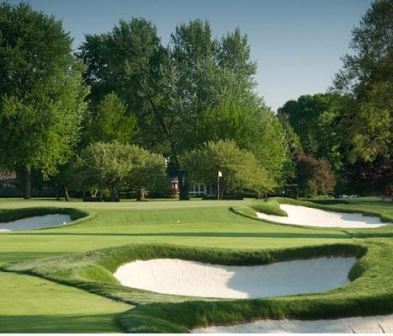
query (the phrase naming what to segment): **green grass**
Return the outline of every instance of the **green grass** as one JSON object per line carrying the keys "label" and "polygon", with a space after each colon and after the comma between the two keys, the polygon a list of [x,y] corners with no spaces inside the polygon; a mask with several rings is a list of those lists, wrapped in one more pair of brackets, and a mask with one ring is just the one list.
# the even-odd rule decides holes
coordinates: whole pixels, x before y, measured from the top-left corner
{"label": "green grass", "polygon": [[286,249],[259,250],[249,251],[180,247],[176,247],[169,245],[129,245],[49,258],[43,258],[32,261],[21,262],[5,266],[3,270],[39,276],[57,282],[74,286],[117,300],[132,304],[144,304],[152,302],[177,302],[187,300],[189,298],[158,294],[122,287],[112,274],[119,266],[129,261],[138,260],[146,260],[156,258],[172,258],[228,265],[257,265],[296,259],[306,259],[323,256],[355,256],[360,257],[364,255],[367,249],[353,244],[334,244],[317,246],[301,247]]}
{"label": "green grass", "polygon": [[[255,219],[255,206],[278,210],[277,202],[292,202],[286,198],[267,202],[251,200],[239,201],[208,201],[194,200],[187,202],[172,200],[162,200],[143,202],[128,201],[117,203],[86,203],[76,200],[68,203],[47,199],[26,200],[0,199],[0,216],[6,210],[32,208],[69,208],[90,215],[72,225],[42,230],[8,233],[0,233],[0,266],[19,273],[0,272],[0,289],[6,275],[8,283],[21,283],[27,293],[24,308],[29,314],[13,307],[0,312],[0,331],[30,332],[118,331],[114,318],[120,323],[123,331],[185,331],[192,327],[246,321],[262,317],[276,318],[285,316],[309,318],[368,314],[374,312],[393,312],[392,297],[393,276],[389,262],[393,259],[392,245],[393,225],[369,230],[317,229],[274,224]],[[352,276],[357,279],[349,285],[329,293],[263,300],[216,301],[157,294],[121,287],[111,274],[119,263],[137,258],[172,256],[207,261],[248,263],[253,257],[258,259],[258,263],[295,257],[312,256],[320,249],[330,254],[343,253],[344,248],[356,245],[367,246],[368,252],[352,272]],[[309,202],[294,201],[299,204],[327,209],[380,215],[383,219],[393,221],[393,203],[374,199],[351,199],[339,202],[334,200]],[[69,298],[77,305],[86,302],[85,306],[81,305],[75,312],[62,305],[62,295],[51,303],[51,312],[46,311],[49,289],[46,285],[38,285],[29,295],[30,281],[20,281],[20,276],[50,284],[54,291],[62,292],[65,288],[75,290],[75,295]],[[19,287],[3,287],[0,297],[6,297],[9,302],[17,293]],[[86,295],[103,300],[99,303],[90,305]],[[126,303],[137,306],[126,312]],[[243,217],[234,212],[235,208],[244,212]],[[41,300],[33,299],[35,294],[41,295]],[[42,278],[27,276],[22,273],[33,274]]]}
{"label": "green grass", "polygon": [[76,288],[60,285],[46,280],[31,276],[0,272],[0,296],[1,300],[0,309],[0,332],[48,332],[52,333],[61,332],[115,332],[120,330],[113,316],[128,309],[131,307],[123,303],[112,301]]}
{"label": "green grass", "polygon": [[288,216],[286,212],[280,208],[279,203],[277,200],[271,199],[272,200],[265,201],[261,201],[253,203],[250,206],[253,210],[270,215],[284,216]]}

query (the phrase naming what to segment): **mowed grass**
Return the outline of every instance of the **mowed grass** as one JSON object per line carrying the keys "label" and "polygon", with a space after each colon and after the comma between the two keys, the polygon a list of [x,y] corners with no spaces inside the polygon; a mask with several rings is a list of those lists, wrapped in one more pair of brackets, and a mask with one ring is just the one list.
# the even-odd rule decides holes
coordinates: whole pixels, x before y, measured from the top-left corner
{"label": "mowed grass", "polygon": [[31,276],[0,272],[0,332],[48,332],[52,333],[59,332],[115,332],[120,330],[113,316],[132,307],[123,303],[113,301],[100,296],[91,294],[82,290],[72,287],[60,285],[43,279]]}
{"label": "mowed grass", "polygon": [[0,200],[0,209],[36,206],[72,207],[96,213],[95,217],[79,224],[58,228],[4,234],[0,233],[0,265],[7,262],[42,257],[71,252],[79,252],[101,248],[136,243],[167,243],[200,247],[213,247],[247,249],[268,249],[344,242],[350,238],[346,233],[335,230],[316,230],[280,226],[250,219],[238,215],[230,211],[229,207],[244,204],[253,201],[207,201],[195,200],[187,202],[167,201],[104,203],[62,202],[42,200],[33,201],[15,200]]}
{"label": "mowed grass", "polygon": [[[313,229],[272,224],[238,215],[230,211],[230,207],[245,206],[255,203],[255,200],[235,201],[208,201],[194,200],[187,202],[168,200],[141,202],[129,201],[117,203],[84,203],[79,201],[63,202],[47,199],[32,200],[2,199],[0,203],[0,209],[13,209],[31,207],[69,207],[89,211],[93,217],[80,223],[59,228],[11,233],[0,233],[0,267],[8,263],[65,254],[71,252],[80,252],[129,244],[160,243],[196,247],[250,250],[282,249],[296,247],[346,243],[352,243],[356,235],[362,236],[364,231],[353,231],[349,232],[339,229]],[[0,331],[21,332],[30,332],[119,331],[112,317],[127,308],[113,301],[90,294],[84,291],[44,280],[20,275],[15,273],[0,273],[0,298],[10,301],[21,293],[25,310],[32,313],[24,313],[10,305],[6,313],[0,310]],[[374,200],[367,202],[351,200],[350,204],[340,204],[341,208],[346,207],[351,210],[378,212],[393,217],[393,208],[391,203]],[[69,295],[70,299],[77,306],[81,304],[77,310],[68,310],[67,305],[63,303],[62,297]],[[393,231],[391,228],[371,230],[377,235],[391,235]],[[31,281],[44,281],[30,291]],[[48,285],[53,287],[52,293],[57,292],[59,300],[54,300]],[[64,294],[65,288],[75,290],[72,294]],[[47,304],[50,300],[52,314],[48,314]],[[17,284],[14,286],[3,287],[4,282]],[[89,300],[97,299],[104,300],[89,304]],[[87,302],[85,307],[81,302]],[[325,205],[329,208],[335,206]]]}

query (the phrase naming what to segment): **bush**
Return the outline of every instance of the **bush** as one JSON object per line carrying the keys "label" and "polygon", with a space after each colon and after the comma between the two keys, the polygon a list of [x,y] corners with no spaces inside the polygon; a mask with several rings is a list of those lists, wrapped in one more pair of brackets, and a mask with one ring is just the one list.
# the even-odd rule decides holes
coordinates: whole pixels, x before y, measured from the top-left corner
{"label": "bush", "polygon": [[97,143],[91,144],[85,149],[82,152],[78,162],[75,177],[82,180],[81,188],[93,190],[101,190],[101,194],[98,198],[109,199],[115,201],[119,200],[119,193],[121,189],[132,189],[136,191],[137,199],[143,200],[148,190],[152,192],[157,192],[166,188],[169,190],[169,182],[166,176],[164,158],[160,155],[152,153],[137,146],[115,142],[110,143]]}
{"label": "bush", "polygon": [[234,141],[221,141],[215,142],[209,142],[201,149],[188,152],[184,158],[184,167],[189,174],[190,178],[196,181],[202,182],[208,185],[217,184],[217,175],[219,170],[223,173],[220,179],[220,199],[226,193],[238,194],[244,190],[254,191],[260,193],[271,191],[274,185],[273,180],[269,177],[267,172],[258,162],[252,153],[239,148]]}

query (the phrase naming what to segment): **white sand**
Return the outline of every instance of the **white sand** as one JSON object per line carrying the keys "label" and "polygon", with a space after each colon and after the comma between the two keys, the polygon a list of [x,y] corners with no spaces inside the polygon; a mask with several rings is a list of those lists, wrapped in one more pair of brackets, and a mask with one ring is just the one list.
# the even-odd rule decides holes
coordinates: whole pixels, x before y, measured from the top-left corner
{"label": "white sand", "polygon": [[51,227],[64,225],[72,221],[70,216],[66,214],[49,214],[47,215],[30,217],[4,223],[0,223],[0,232],[20,231],[25,230],[30,230],[46,228]]}
{"label": "white sand", "polygon": [[192,332],[197,333],[393,333],[393,315],[387,315],[383,316],[377,316],[359,317],[325,320],[315,320],[311,321],[301,320],[261,320],[253,322],[230,326],[220,326],[194,329]]}
{"label": "white sand", "polygon": [[376,228],[387,225],[378,218],[379,217],[365,216],[359,213],[343,213],[323,210],[301,206],[285,204],[280,204],[281,209],[287,212],[288,216],[279,216],[266,214],[257,212],[258,218],[267,220],[273,222],[284,224],[290,224],[306,226],[323,227],[359,228]]}
{"label": "white sand", "polygon": [[206,264],[176,259],[155,259],[144,261],[136,261],[128,263],[119,267],[114,275],[123,286],[142,289],[160,293],[190,296],[224,298],[249,298],[268,297],[326,291],[348,283],[348,273],[357,260],[353,257],[324,257],[305,260],[298,260],[255,266],[229,266]]}

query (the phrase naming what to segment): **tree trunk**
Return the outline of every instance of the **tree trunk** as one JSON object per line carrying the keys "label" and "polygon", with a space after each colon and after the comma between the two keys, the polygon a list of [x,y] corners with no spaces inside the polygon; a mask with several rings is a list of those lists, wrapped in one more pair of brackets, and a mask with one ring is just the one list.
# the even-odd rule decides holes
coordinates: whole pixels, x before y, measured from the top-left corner
{"label": "tree trunk", "polygon": [[116,202],[118,200],[116,188],[110,188],[110,201],[112,202]]}
{"label": "tree trunk", "polygon": [[188,200],[190,199],[189,194],[189,181],[187,175],[184,171],[179,170],[178,175],[179,195],[179,200]]}
{"label": "tree trunk", "polygon": [[24,197],[26,199],[30,199],[31,197],[31,169],[29,168],[28,167],[25,171],[25,180]]}
{"label": "tree trunk", "polygon": [[66,184],[64,187],[64,195],[65,201],[68,201],[66,202],[70,201],[70,199],[68,187]]}
{"label": "tree trunk", "polygon": [[145,188],[141,187],[139,188],[137,188],[136,193],[136,197],[137,201],[144,201],[145,199]]}

